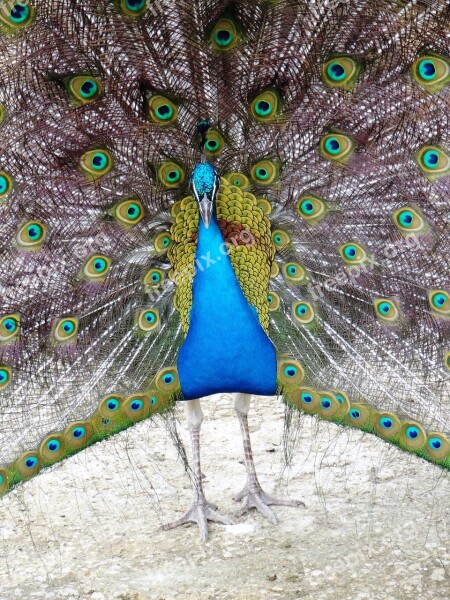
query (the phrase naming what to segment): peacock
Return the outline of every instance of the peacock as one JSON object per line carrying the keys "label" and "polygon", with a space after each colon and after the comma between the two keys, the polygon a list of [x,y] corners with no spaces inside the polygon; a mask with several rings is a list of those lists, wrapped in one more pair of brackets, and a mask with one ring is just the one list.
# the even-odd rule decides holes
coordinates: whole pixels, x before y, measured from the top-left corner
{"label": "peacock", "polygon": [[242,502],[238,517],[254,508],[275,524],[274,505],[301,507],[302,501],[275,498],[261,488],[253,462],[248,420],[251,397],[270,396],[285,402],[287,416],[299,413],[370,433],[442,469],[450,470],[450,121],[450,9],[446,1],[396,0],[208,0],[35,0],[17,2],[5,0],[0,3],[0,296],[0,495],[89,446],[158,414],[169,415],[178,401],[184,406],[192,443],[194,501],[185,514],[165,529],[196,522],[203,540],[208,539],[208,521],[231,524],[205,497],[200,459],[201,399],[225,392],[234,394],[234,406],[242,433],[247,482],[237,499]]}

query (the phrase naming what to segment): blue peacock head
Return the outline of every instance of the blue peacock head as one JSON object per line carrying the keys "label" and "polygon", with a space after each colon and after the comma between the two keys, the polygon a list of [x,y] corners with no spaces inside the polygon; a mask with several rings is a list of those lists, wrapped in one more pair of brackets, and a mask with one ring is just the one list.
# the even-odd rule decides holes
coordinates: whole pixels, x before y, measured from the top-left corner
{"label": "blue peacock head", "polygon": [[206,162],[201,162],[196,165],[193,171],[190,184],[194,196],[198,204],[201,218],[206,228],[208,228],[214,213],[215,201],[220,184],[220,179],[216,171],[213,166]]}

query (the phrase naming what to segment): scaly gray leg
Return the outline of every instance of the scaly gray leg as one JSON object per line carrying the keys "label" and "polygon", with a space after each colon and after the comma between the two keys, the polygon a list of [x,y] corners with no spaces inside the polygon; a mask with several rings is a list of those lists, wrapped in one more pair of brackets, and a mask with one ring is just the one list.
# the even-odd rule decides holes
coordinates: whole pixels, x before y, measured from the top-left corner
{"label": "scaly gray leg", "polygon": [[243,440],[244,452],[244,461],[247,472],[247,483],[243,490],[233,498],[237,501],[244,500],[242,508],[237,511],[236,515],[241,516],[246,513],[252,508],[256,508],[259,512],[275,525],[277,521],[275,514],[268,506],[275,505],[296,507],[305,506],[304,502],[293,500],[279,499],[270,495],[263,491],[257,477],[253,459],[248,422],[248,414],[250,405],[251,395],[247,394],[236,394],[234,398],[234,408],[239,420]]}
{"label": "scaly gray leg", "polygon": [[197,523],[200,530],[201,537],[204,541],[208,541],[208,529],[207,522],[210,521],[225,524],[234,524],[233,520],[216,512],[217,507],[207,502],[203,489],[203,485],[202,480],[204,476],[201,471],[200,458],[200,432],[203,416],[199,400],[184,402],[185,411],[191,436],[193,463],[193,478],[194,498],[190,508],[180,519],[162,526],[163,531],[175,528],[188,523]]}

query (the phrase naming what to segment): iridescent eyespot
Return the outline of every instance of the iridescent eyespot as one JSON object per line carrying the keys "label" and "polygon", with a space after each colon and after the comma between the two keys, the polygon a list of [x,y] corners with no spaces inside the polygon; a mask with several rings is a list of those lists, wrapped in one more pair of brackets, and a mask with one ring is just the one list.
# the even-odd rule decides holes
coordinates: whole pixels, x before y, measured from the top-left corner
{"label": "iridescent eyespot", "polygon": [[280,271],[280,269],[276,261],[273,261],[271,266],[270,277],[273,278],[277,277],[279,275]]}
{"label": "iridescent eyespot", "polygon": [[0,344],[5,343],[9,343],[14,341],[18,339],[20,332],[20,314],[7,314],[9,315],[0,316]]}
{"label": "iridescent eyespot", "polygon": [[59,320],[54,326],[53,331],[53,337],[56,342],[61,343],[74,342],[76,338],[78,331],[78,320],[73,317],[68,317]]}
{"label": "iridescent eyespot", "polygon": [[17,234],[16,239],[18,246],[24,250],[31,251],[36,251],[40,249],[45,239],[47,228],[43,223],[36,221],[29,221],[20,228]]}
{"label": "iridescent eyespot", "polygon": [[427,91],[432,94],[438,91],[450,82],[450,61],[445,57],[434,54],[429,54],[431,55],[421,57],[415,60],[412,66],[412,74],[414,79],[418,83]]}
{"label": "iridescent eyespot", "polygon": [[294,262],[290,262],[282,265],[282,272],[284,276],[288,283],[301,284],[306,283],[308,279],[307,272],[303,266],[298,263]]}
{"label": "iridescent eyespot", "polygon": [[393,217],[394,222],[403,235],[416,235],[423,232],[427,229],[427,224],[425,220],[418,211],[410,207],[404,207],[394,212]]}
{"label": "iridescent eyespot", "polygon": [[3,2],[0,8],[0,20],[6,27],[10,31],[18,30],[28,26],[34,21],[36,12],[34,7],[28,1],[24,1],[20,2]]}
{"label": "iridescent eyespot", "polygon": [[447,151],[440,147],[436,146],[425,146],[418,151],[417,160],[420,167],[429,180],[432,181],[449,174],[450,172],[450,159]]}
{"label": "iridescent eyespot", "polygon": [[210,37],[210,42],[217,50],[226,51],[235,48],[239,40],[237,30],[234,22],[230,19],[220,19],[213,28]]}
{"label": "iridescent eyespot", "polygon": [[276,164],[272,161],[268,160],[261,160],[254,164],[251,168],[250,174],[253,181],[256,185],[265,186],[272,184],[276,178],[278,174],[278,168]]}
{"label": "iridescent eyespot", "polygon": [[112,262],[110,258],[104,255],[94,255],[86,259],[82,268],[82,277],[90,281],[94,281],[98,283],[103,283],[107,276],[111,266]]}
{"label": "iridescent eyespot", "polygon": [[450,449],[450,443],[446,436],[439,433],[430,432],[428,433],[427,442],[425,448],[429,456],[434,459],[438,461],[449,457]]}
{"label": "iridescent eyespot", "polygon": [[303,325],[307,325],[313,322],[315,318],[315,314],[314,310],[312,306],[309,302],[303,301],[292,302],[292,315],[296,321]]}
{"label": "iridescent eyespot", "polygon": [[165,278],[165,272],[159,269],[151,269],[144,275],[143,282],[144,286],[147,293],[152,293],[153,288],[157,287],[163,282]]}
{"label": "iridescent eyespot", "polygon": [[64,442],[69,448],[76,449],[81,448],[85,446],[89,443],[91,439],[93,434],[93,430],[92,425],[88,422],[77,422],[70,425],[65,431],[63,437]]}
{"label": "iridescent eyespot", "polygon": [[328,159],[342,164],[346,164],[356,148],[356,144],[350,137],[343,134],[335,133],[324,135],[320,142],[319,149],[322,156]]}
{"label": "iridescent eyespot", "polygon": [[249,180],[244,174],[231,172],[232,173],[226,173],[223,177],[229,185],[233,185],[242,189],[248,188],[249,184]]}
{"label": "iridescent eyespot", "polygon": [[110,212],[118,222],[126,227],[132,227],[141,221],[144,217],[145,211],[140,199],[130,198],[126,199],[122,200],[114,206]]}
{"label": "iridescent eyespot", "polygon": [[19,473],[23,478],[27,478],[31,477],[37,473],[41,466],[40,461],[38,455],[34,452],[27,452],[18,459],[17,464],[17,469]]}
{"label": "iridescent eyespot", "polygon": [[380,298],[373,301],[376,315],[379,321],[385,324],[393,325],[398,323],[401,315],[400,311],[396,303],[392,299],[388,298]]}
{"label": "iridescent eyespot", "polygon": [[155,250],[160,253],[166,253],[172,245],[172,240],[171,235],[167,232],[163,232],[156,237],[154,243]]}
{"label": "iridescent eyespot", "polygon": [[277,229],[272,232],[272,239],[275,246],[277,250],[282,250],[291,242],[291,238],[288,233],[281,229]]}
{"label": "iridescent eyespot", "polygon": [[352,266],[360,266],[365,263],[368,259],[368,255],[365,249],[360,245],[356,243],[348,243],[340,246],[339,251],[342,258],[347,265]]}
{"label": "iridescent eyespot", "polygon": [[160,325],[160,320],[159,313],[157,309],[152,308],[141,311],[137,316],[137,320],[138,326],[141,332],[147,333],[152,331],[156,331]]}
{"label": "iridescent eyespot", "polygon": [[40,446],[39,451],[40,456],[48,463],[52,463],[56,462],[61,459],[64,455],[64,448],[63,439],[60,434],[51,434],[44,439]]}
{"label": "iridescent eyespot", "polygon": [[88,151],[81,156],[80,161],[80,166],[82,170],[89,179],[95,180],[107,174],[113,168],[113,160],[109,151],[105,149],[97,149]]}
{"label": "iridescent eyespot", "polygon": [[415,423],[407,422],[402,424],[402,428],[401,443],[405,445],[408,449],[416,450],[420,448],[425,445],[426,441],[426,434],[422,427]]}
{"label": "iridescent eyespot", "polygon": [[354,85],[359,75],[361,69],[361,65],[353,59],[347,56],[337,56],[326,62],[322,67],[322,74],[324,83],[329,86],[349,89]]}
{"label": "iridescent eyespot", "polygon": [[378,434],[379,435],[384,438],[391,438],[396,437],[399,432],[401,428],[401,424],[399,419],[394,414],[390,413],[381,413],[375,421],[375,428]]}
{"label": "iridescent eyespot", "polygon": [[320,406],[320,400],[318,395],[316,391],[312,389],[307,387],[303,387],[299,388],[297,386],[291,393],[292,402],[303,411],[310,414],[316,413]]}
{"label": "iridescent eyespot", "polygon": [[120,410],[123,400],[122,396],[114,393],[106,396],[100,402],[98,410],[103,420],[109,420],[110,423],[116,420],[120,415]]}
{"label": "iridescent eyespot", "polygon": [[11,382],[12,378],[12,374],[11,369],[10,367],[4,365],[0,365],[0,390],[2,390],[8,386]]}
{"label": "iridescent eyespot", "polygon": [[5,494],[8,490],[9,486],[10,475],[6,469],[0,468],[0,495],[1,495]]}
{"label": "iridescent eyespot", "polygon": [[98,78],[88,75],[77,75],[70,78],[67,83],[69,93],[75,104],[79,106],[88,104],[100,97],[103,91],[103,87],[101,82]]}
{"label": "iridescent eyespot", "polygon": [[[13,187],[13,180],[6,172],[2,171],[0,173],[0,199],[4,198],[9,194]],[[1,118],[0,121],[1,123]]]}
{"label": "iridescent eyespot", "polygon": [[359,419],[359,418],[361,415],[361,411],[357,409],[352,409],[349,411],[349,415],[351,419]]}
{"label": "iridescent eyespot", "polygon": [[137,393],[130,396],[125,399],[122,406],[122,411],[126,418],[136,422],[145,419],[149,416],[150,412],[150,400],[148,394],[141,394]]}
{"label": "iridescent eyespot", "polygon": [[265,215],[270,215],[272,212],[272,206],[269,201],[265,198],[258,197],[256,200],[257,205],[262,211]]}
{"label": "iridescent eyespot", "polygon": [[443,290],[431,290],[428,295],[430,305],[433,312],[439,316],[450,316],[450,295],[447,291]]}
{"label": "iridescent eyespot", "polygon": [[120,7],[123,13],[129,16],[133,17],[137,17],[141,16],[146,12],[147,8],[147,0],[120,0]]}
{"label": "iridescent eyespot", "polygon": [[223,151],[225,144],[224,139],[220,132],[216,130],[210,129],[206,136],[206,140],[204,148],[206,153],[211,157],[215,157],[219,155]]}
{"label": "iridescent eyespot", "polygon": [[269,307],[269,311],[273,312],[279,309],[281,301],[279,296],[277,293],[270,291],[267,297],[267,299]]}
{"label": "iridescent eyespot", "polygon": [[303,379],[305,375],[304,370],[302,366],[298,361],[291,359],[281,359],[278,364],[278,378],[280,382],[283,386],[294,386],[299,384]]}
{"label": "iridescent eyespot", "polygon": [[357,428],[363,427],[370,422],[371,414],[370,410],[366,405],[360,404],[354,404],[349,408],[347,415],[347,423],[352,426],[359,427]]}
{"label": "iridescent eyespot", "polygon": [[185,177],[185,173],[184,169],[177,164],[173,162],[166,162],[159,167],[158,172],[158,178],[165,188],[172,189],[178,188],[184,183]]}
{"label": "iridescent eyespot", "polygon": [[274,90],[266,90],[256,96],[250,105],[251,116],[257,121],[264,123],[273,121],[279,114],[281,107],[281,101],[278,93]]}
{"label": "iridescent eyespot", "polygon": [[151,120],[155,123],[161,125],[169,125],[174,123],[178,116],[178,108],[173,102],[164,96],[160,95],[155,95],[150,98],[148,102],[148,113]]}
{"label": "iridescent eyespot", "polygon": [[158,373],[155,379],[155,384],[158,390],[162,391],[171,392],[177,390],[180,386],[178,374],[176,367],[169,367],[164,369]]}
{"label": "iridescent eyespot", "polygon": [[302,196],[298,201],[296,205],[296,209],[299,215],[309,224],[314,225],[324,218],[327,212],[327,206],[324,200],[315,194],[309,193]]}

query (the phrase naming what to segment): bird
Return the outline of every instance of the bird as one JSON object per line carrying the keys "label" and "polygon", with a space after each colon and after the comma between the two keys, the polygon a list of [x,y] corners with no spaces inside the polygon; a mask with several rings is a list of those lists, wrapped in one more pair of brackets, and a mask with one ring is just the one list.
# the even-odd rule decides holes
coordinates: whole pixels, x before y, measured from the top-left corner
{"label": "bird", "polygon": [[338,432],[354,427],[429,462],[429,469],[450,470],[450,133],[450,8],[445,0],[315,0],[188,0],[34,0],[2,2],[0,11],[0,359],[0,495],[67,458],[142,421],[183,406],[192,442],[193,503],[179,519],[163,526],[167,530],[189,523],[197,524],[203,541],[209,538],[209,522],[234,523],[205,498],[200,457],[201,399],[230,392],[242,434],[247,482],[235,499],[242,502],[238,518],[253,508],[275,524],[274,506],[303,507],[302,501],[274,497],[261,488],[253,461],[248,416],[252,400],[264,395],[285,403],[287,413],[333,422]]}

